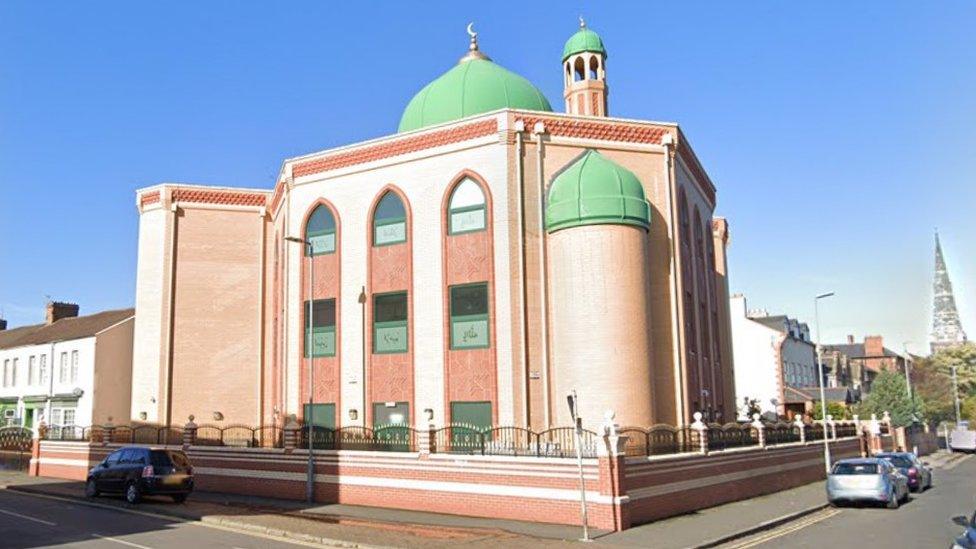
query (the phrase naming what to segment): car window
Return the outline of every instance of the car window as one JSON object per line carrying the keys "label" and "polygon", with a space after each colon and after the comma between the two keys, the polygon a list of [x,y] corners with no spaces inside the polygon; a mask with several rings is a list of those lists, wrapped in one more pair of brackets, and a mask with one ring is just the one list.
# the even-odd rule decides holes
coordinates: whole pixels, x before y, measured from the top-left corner
{"label": "car window", "polygon": [[116,465],[120,460],[123,450],[117,450],[109,455],[106,459],[106,464],[110,466]]}
{"label": "car window", "polygon": [[908,468],[914,466],[914,463],[909,459],[903,456],[886,456],[885,459],[895,466],[901,468]]}
{"label": "car window", "polygon": [[131,463],[133,450],[129,449],[123,449],[119,461],[119,463],[123,464],[127,464]]}
{"label": "car window", "polygon": [[151,464],[156,467],[169,467],[173,465],[170,459],[170,456],[167,451],[163,450],[154,450],[150,452],[150,456]]}
{"label": "car window", "polygon": [[123,464],[146,464],[146,462],[143,450],[138,448],[124,449],[123,454],[120,462]]}
{"label": "car window", "polygon": [[834,466],[833,474],[838,475],[874,475],[879,473],[879,466],[884,467],[879,464],[871,463],[839,463]]}
{"label": "car window", "polygon": [[190,467],[189,461],[185,454],[181,452],[170,452],[170,457],[175,465],[178,467],[185,468]]}

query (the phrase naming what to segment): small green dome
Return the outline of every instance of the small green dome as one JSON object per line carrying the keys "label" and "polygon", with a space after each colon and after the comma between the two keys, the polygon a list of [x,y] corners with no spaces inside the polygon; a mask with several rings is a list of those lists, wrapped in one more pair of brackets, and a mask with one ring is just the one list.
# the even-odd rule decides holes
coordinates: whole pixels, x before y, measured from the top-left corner
{"label": "small green dome", "polygon": [[570,227],[599,224],[624,224],[650,228],[650,209],[641,184],[635,174],[592,149],[588,150],[555,178],[549,190],[546,211],[546,230],[551,232]]}
{"label": "small green dome", "polygon": [[606,57],[607,53],[601,38],[598,34],[582,25],[579,30],[569,38],[564,47],[562,59],[564,61],[572,55],[583,52],[592,52],[599,53]]}
{"label": "small green dome", "polygon": [[482,57],[465,57],[457,65],[419,91],[409,103],[403,113],[398,130],[404,132],[503,108],[513,108],[538,111],[552,111],[550,104],[542,93],[526,79]]}

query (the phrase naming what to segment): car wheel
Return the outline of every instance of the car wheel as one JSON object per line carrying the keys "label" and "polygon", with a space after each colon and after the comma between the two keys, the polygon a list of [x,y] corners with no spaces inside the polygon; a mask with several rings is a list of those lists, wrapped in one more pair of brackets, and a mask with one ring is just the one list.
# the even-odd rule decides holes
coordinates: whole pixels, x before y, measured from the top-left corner
{"label": "car wheel", "polygon": [[85,496],[88,498],[93,498],[98,497],[100,493],[98,490],[94,479],[88,479],[85,486]]}
{"label": "car wheel", "polygon": [[133,504],[137,504],[141,499],[141,492],[137,484],[131,481],[126,487],[125,492],[125,499],[128,503]]}
{"label": "car wheel", "polygon": [[172,496],[173,501],[178,504],[182,504],[183,503],[187,500],[188,494],[177,494]]}

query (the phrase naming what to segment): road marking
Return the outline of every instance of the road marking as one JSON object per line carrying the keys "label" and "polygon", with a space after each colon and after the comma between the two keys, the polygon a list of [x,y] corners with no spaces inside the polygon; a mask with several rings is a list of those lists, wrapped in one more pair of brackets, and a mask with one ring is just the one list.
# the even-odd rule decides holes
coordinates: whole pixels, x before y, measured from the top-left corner
{"label": "road marking", "polygon": [[116,538],[114,537],[101,535],[96,533],[93,533],[94,536],[104,540],[110,541],[139,549],[153,549],[150,547],[144,546]]}
{"label": "road marking", "polygon": [[36,518],[6,510],[0,509],[0,513],[2,513],[13,516],[28,520],[49,526],[56,526],[56,523]]}
{"label": "road marking", "polygon": [[287,544],[320,548],[330,546],[337,546],[341,544],[351,544],[352,542],[336,540],[327,540],[327,545],[292,538],[285,536],[274,535],[250,530],[206,522],[145,511],[130,509],[71,498],[3,488],[4,491],[16,494],[44,499],[56,500],[75,505],[79,505],[148,517],[175,523],[203,527],[231,532],[252,537],[267,539]]}
{"label": "road marking", "polygon": [[779,528],[759,536],[729,547],[729,549],[746,549],[756,546],[797,531],[832,517],[840,513],[840,510],[833,509],[828,511]]}

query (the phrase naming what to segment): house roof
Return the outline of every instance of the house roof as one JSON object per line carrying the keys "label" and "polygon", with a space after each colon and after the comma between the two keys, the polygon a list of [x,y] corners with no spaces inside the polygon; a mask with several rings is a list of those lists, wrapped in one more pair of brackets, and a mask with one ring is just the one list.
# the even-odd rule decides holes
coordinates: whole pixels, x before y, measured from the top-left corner
{"label": "house roof", "polygon": [[49,325],[43,324],[21,327],[8,330],[0,331],[0,349],[6,349],[29,345],[34,345],[90,337],[107,328],[134,316],[134,308],[106,311],[84,316],[63,318]]}
{"label": "house roof", "polygon": [[786,330],[784,324],[789,321],[787,315],[774,315],[776,316],[752,317],[749,319],[781,332],[785,332]]}
{"label": "house roof", "polygon": [[[819,387],[812,387],[798,388],[787,386],[785,389],[785,399],[787,404],[796,404],[820,400]],[[852,391],[849,387],[824,387],[824,395],[827,402],[834,402],[851,403],[855,401],[854,395]]]}
{"label": "house roof", "polygon": [[[866,354],[864,343],[857,343],[855,344],[830,344],[822,346],[824,349],[832,351],[837,351],[851,358],[865,358],[870,356]],[[899,357],[900,355],[885,347],[883,350],[883,356],[888,357]]]}

